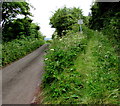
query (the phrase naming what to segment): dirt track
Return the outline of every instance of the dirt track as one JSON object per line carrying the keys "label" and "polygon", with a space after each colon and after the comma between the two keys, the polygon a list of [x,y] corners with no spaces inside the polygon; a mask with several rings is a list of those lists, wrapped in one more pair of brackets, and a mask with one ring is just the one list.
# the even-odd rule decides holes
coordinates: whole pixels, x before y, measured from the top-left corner
{"label": "dirt track", "polygon": [[44,71],[44,67],[43,69],[44,64],[43,59],[45,54],[45,50],[48,46],[48,44],[45,44],[33,52],[21,59],[4,68],[2,71],[2,104],[30,104],[35,94],[35,91],[39,83],[40,84],[41,82],[41,77]]}

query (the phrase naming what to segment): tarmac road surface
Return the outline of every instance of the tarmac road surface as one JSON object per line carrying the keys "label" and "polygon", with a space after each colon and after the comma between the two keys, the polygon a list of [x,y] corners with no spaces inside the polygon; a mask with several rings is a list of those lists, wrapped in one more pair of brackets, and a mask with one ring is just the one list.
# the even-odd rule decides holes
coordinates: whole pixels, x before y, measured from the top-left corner
{"label": "tarmac road surface", "polygon": [[2,104],[30,104],[35,94],[35,91],[38,86],[41,82],[41,77],[44,71],[44,63],[43,61],[45,53],[45,49],[48,48],[48,44],[45,44],[33,52],[29,54],[23,58],[15,62],[14,62],[10,65],[2,69]]}

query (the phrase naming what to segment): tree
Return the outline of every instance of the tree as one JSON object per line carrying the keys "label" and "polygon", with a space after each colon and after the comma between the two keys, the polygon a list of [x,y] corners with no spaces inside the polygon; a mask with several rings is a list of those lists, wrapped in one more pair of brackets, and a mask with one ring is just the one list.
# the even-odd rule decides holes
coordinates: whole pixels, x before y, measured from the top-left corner
{"label": "tree", "polygon": [[[29,13],[30,9],[30,5],[26,2],[3,2],[2,7],[2,35],[3,41],[8,41],[18,38],[19,38],[22,36],[20,35],[29,36],[31,35],[31,29],[30,29],[32,21],[28,16],[32,16],[30,12]],[[18,14],[19,15],[21,15],[25,17],[21,19],[17,18]]]}
{"label": "tree", "polygon": [[10,23],[6,24],[3,30],[3,41],[9,41],[17,38],[21,38],[22,36],[27,37],[28,36],[38,38],[40,38],[42,34],[39,32],[40,27],[34,23],[33,24],[31,19],[27,17],[26,19],[26,17],[22,19],[17,18],[19,19],[14,19],[13,22],[8,22]]}
{"label": "tree", "polygon": [[7,41],[18,38],[22,35],[29,36],[30,35],[29,31],[30,33],[30,27],[32,20],[29,18],[18,19],[20,18],[16,19],[13,19],[15,20],[8,22],[10,23],[6,23],[3,29],[3,40],[6,41]]}
{"label": "tree", "polygon": [[30,26],[31,30],[30,29],[31,32],[30,33],[32,37],[39,38],[43,37],[40,35],[42,35],[40,31],[39,32],[40,28],[37,24],[33,23],[31,23],[31,28]]}
{"label": "tree", "polygon": [[56,11],[55,11],[54,15],[50,18],[50,26],[51,24],[53,28],[56,28],[56,32],[58,33],[59,37],[63,37],[61,36],[65,35],[66,31],[71,29],[71,26],[76,23],[77,23],[77,22],[80,17],[84,17],[82,16],[82,12],[81,9],[77,8],[73,7],[75,8],[69,8],[63,7],[65,8],[61,8]]}
{"label": "tree", "polygon": [[92,17],[90,18],[89,27],[92,29],[98,30],[101,31],[101,30],[107,35],[109,35],[109,38],[115,38],[116,41],[120,41],[120,30],[119,32],[120,24],[119,20],[120,14],[120,3],[118,2],[97,2],[92,6],[91,11],[92,9]]}
{"label": "tree", "polygon": [[116,15],[120,12],[120,8],[118,7],[120,7],[120,3],[114,2],[97,2],[92,6],[91,11],[92,9],[92,16],[90,20],[90,28],[100,30],[106,26],[110,24],[111,19],[118,19],[119,17],[119,15]]}
{"label": "tree", "polygon": [[[39,31],[40,27],[34,23],[32,23],[32,19],[28,17],[31,16],[32,16],[30,12],[30,8],[31,4],[30,6],[27,2],[4,2],[2,6],[3,7],[2,12],[3,17],[2,18],[2,27],[3,25],[2,33],[3,31],[2,35],[3,41],[7,42],[8,41],[14,40],[15,39],[19,39],[27,37],[27,38],[32,37],[37,38],[41,38],[43,39],[41,32]],[[16,17],[19,15],[25,16],[24,17],[20,19],[21,18]],[[32,8],[34,8],[33,6]]]}
{"label": "tree", "polygon": [[29,11],[30,9],[29,4],[26,2],[3,2],[2,7],[2,23],[3,29],[6,23],[11,21],[15,18],[16,18],[17,15],[21,15],[28,16],[29,15],[30,17],[31,13]]}

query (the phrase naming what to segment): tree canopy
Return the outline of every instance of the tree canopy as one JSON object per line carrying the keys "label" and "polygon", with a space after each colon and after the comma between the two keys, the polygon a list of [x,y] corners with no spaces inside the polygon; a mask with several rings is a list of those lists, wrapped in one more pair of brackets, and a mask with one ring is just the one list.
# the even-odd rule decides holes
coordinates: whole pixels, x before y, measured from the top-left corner
{"label": "tree canopy", "polygon": [[11,21],[15,18],[16,18],[17,15],[21,15],[28,16],[29,15],[30,17],[31,13],[29,11],[30,9],[29,4],[26,2],[3,2],[2,7],[2,23],[3,21],[2,26],[4,27],[7,22]]}
{"label": "tree canopy", "polygon": [[[3,2],[2,9],[2,36],[3,41],[8,42],[6,41],[10,41],[14,39],[18,39],[23,38],[28,36],[31,37],[37,38],[41,37],[42,39],[41,35],[42,35],[40,31],[39,32],[40,27],[36,24],[31,22],[34,21],[28,16],[32,16],[32,14],[30,12],[30,7],[29,3],[25,2]],[[19,15],[25,16],[22,18],[18,18],[18,14]]]}
{"label": "tree canopy", "polygon": [[116,22],[119,18],[120,14],[120,10],[119,6],[120,8],[120,3],[114,2],[97,2],[92,6],[91,11],[92,9],[92,16],[90,20],[90,28],[99,30],[104,27],[110,24],[110,20],[111,21],[114,19]]}
{"label": "tree canopy", "polygon": [[57,34],[61,37],[61,36],[65,35],[66,31],[71,29],[71,26],[76,23],[77,23],[78,19],[83,17],[81,9],[77,8],[73,7],[75,8],[71,8],[63,7],[65,8],[61,8],[56,11],[55,11],[54,15],[50,18],[50,26],[51,24],[53,28],[57,28],[56,29]]}
{"label": "tree canopy", "polygon": [[111,36],[109,37],[114,37],[115,39],[119,41],[120,37],[119,38],[120,32],[119,33],[120,24],[119,20],[120,14],[120,3],[118,2],[95,2],[91,9],[92,11],[92,17],[90,18],[89,27],[92,29],[101,31],[99,30],[103,30],[105,34],[109,34]]}

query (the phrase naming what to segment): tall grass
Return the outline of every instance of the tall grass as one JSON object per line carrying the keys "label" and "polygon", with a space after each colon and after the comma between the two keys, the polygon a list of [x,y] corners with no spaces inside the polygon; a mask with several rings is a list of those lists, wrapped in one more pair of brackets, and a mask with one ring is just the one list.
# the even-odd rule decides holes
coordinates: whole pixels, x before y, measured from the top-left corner
{"label": "tall grass", "polygon": [[[66,36],[60,39],[54,39],[46,56],[45,62],[46,64],[46,68],[45,66],[46,73],[44,74],[43,85],[45,89],[44,88],[45,92],[44,96],[45,94],[47,98],[46,100],[45,98],[45,103],[53,103],[49,101],[52,101],[58,103],[57,99],[63,95],[63,93],[66,93],[67,91],[71,86],[70,84],[65,84],[63,80],[67,78],[64,78],[67,73],[66,72],[70,73],[76,70],[70,67],[74,65],[73,60],[77,58],[77,56],[80,52],[85,50],[86,42],[86,36],[85,36],[81,34],[77,33],[74,35],[70,35],[66,37]],[[50,95],[48,98],[47,96],[50,94]]]}
{"label": "tall grass", "polygon": [[45,70],[46,71],[43,78],[43,96],[44,98],[42,103],[47,104],[118,104],[119,102],[119,84],[118,59],[114,49],[108,39],[101,33],[94,31],[91,30],[83,26],[83,29],[84,33],[82,34],[73,32],[73,31],[66,36],[60,39],[54,39],[47,53],[45,60],[46,65]]}
{"label": "tall grass", "polygon": [[119,63],[117,55],[114,49],[107,38],[104,35],[97,33],[90,40],[86,49],[86,53],[84,54],[85,53],[80,54],[78,58],[75,61],[75,66],[77,70],[81,75],[82,76],[81,81],[82,81],[84,86],[81,98],[82,99],[81,103],[86,104],[119,104],[119,80],[118,63]]}

